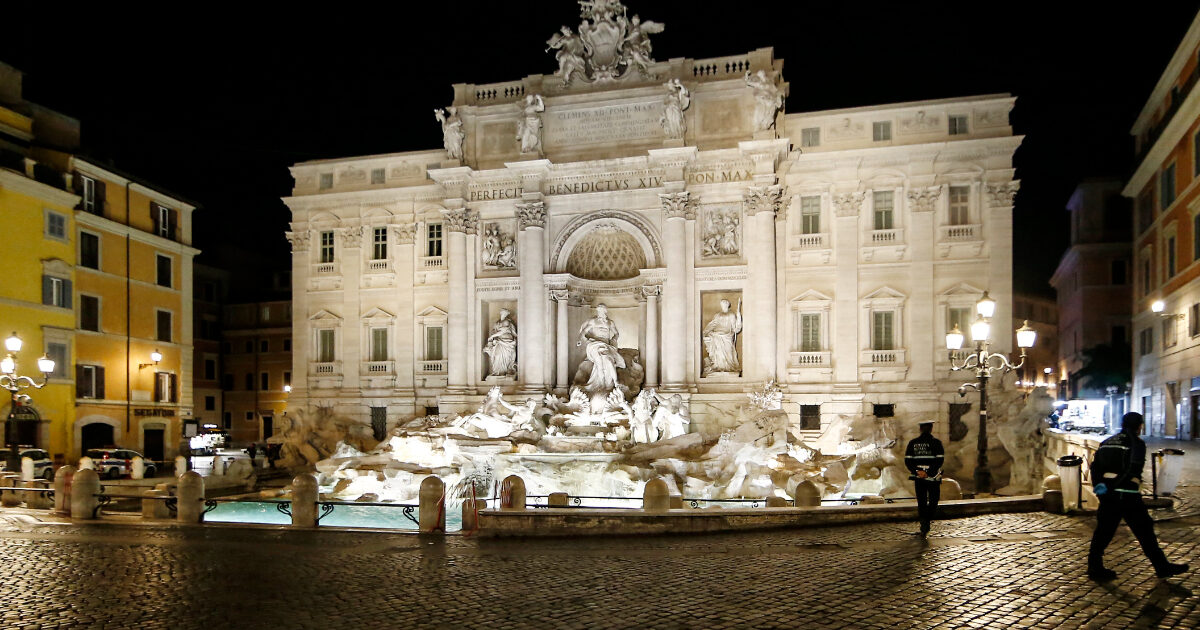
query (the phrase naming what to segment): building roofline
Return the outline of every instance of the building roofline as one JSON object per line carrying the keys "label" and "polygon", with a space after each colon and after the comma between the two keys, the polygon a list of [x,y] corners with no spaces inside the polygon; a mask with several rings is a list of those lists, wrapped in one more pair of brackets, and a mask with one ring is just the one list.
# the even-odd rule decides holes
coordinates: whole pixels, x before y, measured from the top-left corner
{"label": "building roofline", "polygon": [[135,185],[152,194],[165,198],[182,206],[186,206],[188,210],[196,210],[201,206],[197,203],[162,187],[149,183],[143,179],[118,169],[110,165],[101,165],[99,161],[80,154],[71,155],[72,162],[79,162],[89,169],[99,172],[114,179],[117,183],[122,185],[126,184]]}
{"label": "building roofline", "polygon": [[798,112],[785,112],[785,118],[796,116],[812,116],[839,115],[889,110],[906,109],[962,103],[983,102],[987,101],[1004,100],[1014,101],[1017,99],[1009,93],[996,93],[991,94],[894,103],[827,110],[821,110]]}
{"label": "building roofline", "polygon": [[1154,113],[1162,103],[1163,99],[1177,80],[1184,66],[1190,58],[1191,51],[1200,45],[1200,12],[1198,12],[1169,62],[1160,77],[1131,128],[1130,133],[1135,136],[1141,133],[1148,124]]}

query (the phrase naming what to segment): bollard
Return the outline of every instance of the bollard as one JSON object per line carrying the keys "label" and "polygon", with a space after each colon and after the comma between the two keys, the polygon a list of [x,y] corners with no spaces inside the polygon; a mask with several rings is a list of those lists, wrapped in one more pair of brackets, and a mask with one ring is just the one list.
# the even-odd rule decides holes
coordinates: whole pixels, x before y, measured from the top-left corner
{"label": "bollard", "polygon": [[815,485],[812,481],[805,479],[795,484],[793,492],[794,503],[796,507],[819,507],[821,504],[821,496]]}
{"label": "bollard", "polygon": [[212,476],[220,476],[224,474],[224,463],[220,455],[214,455],[212,464],[211,473]]}
{"label": "bollard", "polygon": [[660,512],[669,510],[670,506],[670,495],[669,488],[664,480],[660,478],[656,478],[645,485],[643,493],[643,511],[650,512]]}
{"label": "bollard", "polygon": [[940,483],[940,500],[959,500],[963,498],[962,495],[961,485],[955,480],[947,477],[943,477]]}
{"label": "bollard", "polygon": [[70,495],[72,488],[72,480],[77,471],[76,467],[69,465],[65,465],[60,467],[56,473],[54,481],[54,512],[59,515],[64,516],[69,516],[70,512]]}
{"label": "bollard", "polygon": [[34,463],[31,457],[21,457],[21,481],[28,482],[34,480]]}
{"label": "bollard", "polygon": [[146,490],[142,493],[143,498],[141,506],[143,519],[165,519],[170,518],[169,511],[164,500],[161,499],[169,496],[169,492],[165,490]]}
{"label": "bollard", "polygon": [[179,476],[177,488],[177,520],[182,523],[198,523],[203,522],[205,490],[204,478],[196,471],[189,471]]}
{"label": "bollard", "polygon": [[93,459],[85,456],[80,458],[78,470],[95,470],[95,464]]}
{"label": "bollard", "polygon": [[766,500],[766,507],[788,507],[787,501],[784,497],[774,496],[769,496]]}
{"label": "bollard", "polygon": [[1063,498],[1061,488],[1061,481],[1059,475],[1050,475],[1044,478],[1042,485],[1043,508],[1046,512],[1055,513],[1062,513],[1064,510]]}
{"label": "bollard", "polygon": [[682,495],[672,493],[669,498],[669,504],[671,509],[681,509],[684,507]]}
{"label": "bollard", "polygon": [[518,475],[511,475],[502,480],[500,491],[500,509],[505,510],[522,510],[526,509],[526,487],[524,482]]}
{"label": "bollard", "polygon": [[178,477],[188,470],[188,459],[181,455],[175,457],[174,461],[175,463],[174,475]]}
{"label": "bollard", "polygon": [[0,492],[0,505],[7,507],[16,507],[20,502],[15,492],[7,489],[16,486],[19,476],[15,474],[7,473],[0,475],[0,488],[4,488]]}
{"label": "bollard", "polygon": [[99,500],[97,496],[101,490],[100,478],[94,469],[84,469],[75,474],[71,485],[70,508],[71,519],[91,520],[97,517],[97,508],[99,504]]}
{"label": "bollard", "polygon": [[419,491],[419,511],[418,516],[420,533],[431,533],[436,532],[445,533],[446,529],[445,518],[445,483],[436,476],[429,476],[422,480]]}
{"label": "bollard", "polygon": [[145,467],[144,460],[141,456],[137,456],[132,459],[131,466],[131,479],[144,479]]}
{"label": "bollard", "polygon": [[466,499],[462,504],[462,532],[473,532],[480,526],[477,517],[477,511],[486,509],[486,504],[485,500]]}
{"label": "bollard", "polygon": [[317,505],[319,488],[315,477],[311,474],[302,474],[295,477],[292,483],[291,506],[292,527],[314,528],[318,526]]}
{"label": "bollard", "polygon": [[556,492],[550,494],[547,499],[547,507],[568,507],[569,503],[569,495],[564,492]]}
{"label": "bollard", "polygon": [[[42,493],[38,492],[20,492],[19,496],[25,504],[26,508],[35,508],[40,507],[39,502]],[[27,488],[39,488],[39,481],[31,480],[29,481],[23,481],[20,483],[20,487]]]}

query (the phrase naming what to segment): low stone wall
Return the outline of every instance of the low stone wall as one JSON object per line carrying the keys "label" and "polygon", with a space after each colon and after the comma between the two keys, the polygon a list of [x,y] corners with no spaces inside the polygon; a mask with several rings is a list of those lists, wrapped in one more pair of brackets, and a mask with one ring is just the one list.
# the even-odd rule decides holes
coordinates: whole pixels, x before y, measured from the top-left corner
{"label": "low stone wall", "polygon": [[[480,535],[492,537],[531,536],[686,534],[823,526],[888,521],[917,521],[915,501],[901,504],[884,504],[808,508],[674,509],[653,513],[635,509],[541,508],[519,510],[483,510],[479,512]],[[990,499],[944,501],[939,506],[939,518],[955,518],[993,513],[1039,512],[1044,508],[1040,494]]]}
{"label": "low stone wall", "polygon": [[1046,446],[1044,466],[1048,474],[1057,474],[1057,459],[1066,455],[1076,455],[1083,459],[1082,473],[1085,485],[1090,483],[1090,464],[1099,445],[1107,436],[1088,434],[1065,433],[1054,429],[1049,429],[1046,433]]}

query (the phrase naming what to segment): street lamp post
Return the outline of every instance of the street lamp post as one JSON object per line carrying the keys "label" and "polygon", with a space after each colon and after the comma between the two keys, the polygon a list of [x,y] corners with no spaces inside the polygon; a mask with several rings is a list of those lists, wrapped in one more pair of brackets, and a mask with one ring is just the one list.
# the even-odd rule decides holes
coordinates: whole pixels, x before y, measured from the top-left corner
{"label": "street lamp post", "polygon": [[31,403],[32,399],[28,394],[22,394],[21,390],[30,388],[41,389],[47,384],[49,375],[54,371],[55,362],[45,355],[37,360],[38,369],[43,373],[42,383],[36,382],[32,377],[17,375],[17,356],[23,345],[23,341],[14,333],[4,341],[7,354],[0,362],[0,388],[10,391],[10,411],[6,423],[6,442],[10,448],[7,459],[7,469],[10,473],[19,471],[20,463],[18,437],[15,428],[15,413],[18,405]]}
{"label": "street lamp post", "polygon": [[952,371],[974,370],[977,382],[965,383],[958,388],[959,396],[965,396],[968,388],[978,390],[980,394],[977,467],[974,473],[975,489],[976,493],[990,493],[992,489],[991,471],[988,464],[987,409],[987,383],[995,370],[1002,374],[1023,367],[1026,357],[1026,350],[1034,345],[1037,332],[1029,326],[1027,321],[1016,331],[1017,343],[1021,350],[1019,361],[1014,363],[1006,355],[990,352],[990,336],[991,320],[997,304],[985,292],[976,305],[977,319],[971,326],[972,340],[975,344],[975,352],[956,361],[954,353],[963,347],[964,335],[957,326],[945,336]]}

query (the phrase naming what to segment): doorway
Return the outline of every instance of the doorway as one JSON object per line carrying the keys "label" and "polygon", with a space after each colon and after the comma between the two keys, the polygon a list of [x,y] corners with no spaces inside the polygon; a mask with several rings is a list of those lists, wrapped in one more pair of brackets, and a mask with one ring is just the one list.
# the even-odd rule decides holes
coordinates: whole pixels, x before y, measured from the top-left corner
{"label": "doorway", "polygon": [[1200,434],[1200,394],[1194,394],[1190,397],[1190,412],[1189,416],[1190,422],[1190,432],[1186,439],[1196,439]]}
{"label": "doorway", "polygon": [[93,422],[82,427],[81,432],[81,452],[84,453],[91,449],[110,447],[115,445],[114,436],[114,430],[111,425],[97,422]]}
{"label": "doorway", "polygon": [[273,416],[262,416],[262,439],[265,440],[273,436]]}
{"label": "doorway", "polygon": [[165,430],[161,428],[145,428],[143,434],[144,455],[145,459],[157,462],[164,461]]}

